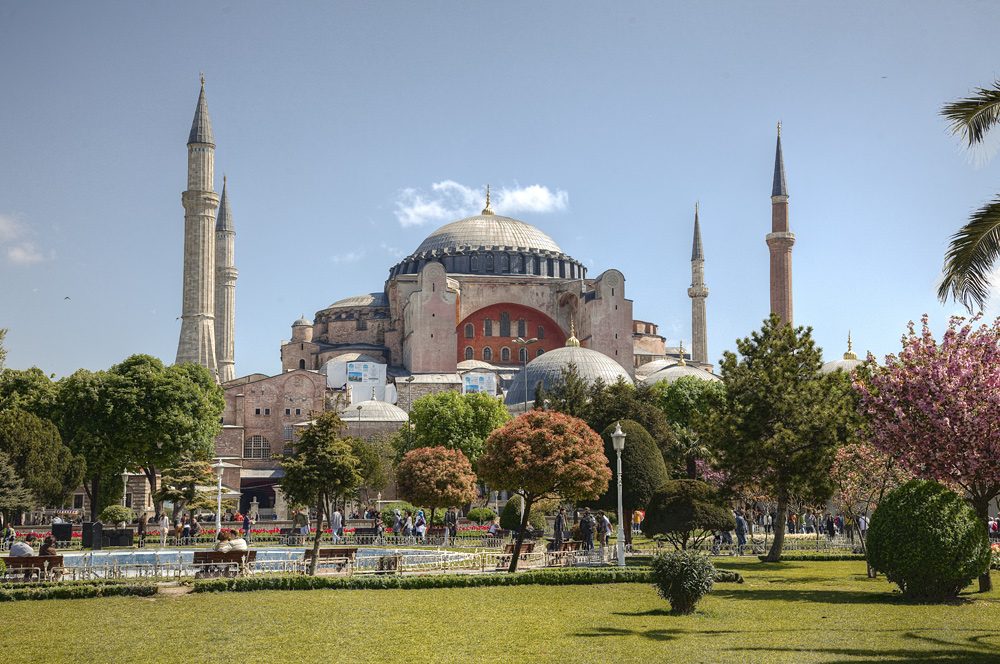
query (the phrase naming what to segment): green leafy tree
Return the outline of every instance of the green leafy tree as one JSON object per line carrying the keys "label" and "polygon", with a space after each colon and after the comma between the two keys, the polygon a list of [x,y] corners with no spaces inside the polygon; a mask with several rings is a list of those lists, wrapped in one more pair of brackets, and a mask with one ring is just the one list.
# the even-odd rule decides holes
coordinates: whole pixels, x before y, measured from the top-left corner
{"label": "green leafy tree", "polygon": [[163,470],[159,486],[153,497],[158,504],[168,501],[173,504],[173,517],[176,522],[185,512],[201,509],[210,509],[214,511],[216,507],[217,490],[211,488],[218,481],[209,463],[205,460],[186,456],[173,465]]}
{"label": "green leafy tree", "polygon": [[699,480],[682,479],[666,481],[654,492],[647,504],[646,515],[642,524],[643,533],[650,537],[658,535],[664,536],[677,549],[687,549],[689,544],[695,548],[714,531],[729,531],[736,527],[735,518],[732,511],[714,488]]}
{"label": "green leafy tree", "polygon": [[4,452],[27,488],[35,495],[35,502],[45,505],[61,506],[81,482],[85,469],[85,463],[82,457],[73,455],[69,448],[64,445],[54,424],[21,409],[14,408],[0,411],[0,452]]}
{"label": "green leafy tree", "polygon": [[[669,479],[666,467],[659,449],[647,431],[639,424],[631,420],[621,420],[621,431],[626,434],[625,445],[622,451],[622,494],[623,524],[631,524],[633,510],[644,510],[656,489]],[[617,454],[613,446],[611,435],[618,423],[606,427],[601,435],[604,442],[604,454],[608,459],[612,477],[609,489],[594,502],[594,507],[617,514]],[[631,526],[624,528],[626,543],[631,543]]]}
{"label": "green leafy tree", "polygon": [[0,411],[12,408],[20,408],[46,419],[51,418],[55,400],[56,387],[49,376],[36,366],[26,370],[6,369],[0,372]]}
{"label": "green leafy tree", "polygon": [[[952,236],[945,258],[942,277],[938,292],[939,299],[944,302],[951,298],[962,303],[969,311],[985,308],[986,301],[992,292],[993,267],[1000,256],[1000,194],[974,212],[968,222]],[[983,144],[991,133],[1000,123],[1000,78],[989,88],[977,88],[968,97],[945,105],[941,113],[949,122],[951,131],[970,147]]]}
{"label": "green leafy tree", "polygon": [[6,453],[0,452],[0,515],[3,515],[5,523],[11,523],[15,514],[30,509],[34,502],[34,495],[23,483]]}
{"label": "green leafy tree", "polygon": [[293,453],[290,457],[280,459],[285,474],[281,481],[281,489],[291,503],[315,505],[317,513],[317,527],[309,573],[315,575],[324,517],[328,519],[335,501],[353,491],[361,482],[362,478],[358,471],[358,461],[352,452],[350,444],[340,436],[345,425],[337,412],[328,412],[319,416],[290,443]]}
{"label": "green leafy tree", "polygon": [[[790,501],[794,495],[814,504],[828,499],[835,491],[830,473],[836,451],[842,442],[847,442],[857,418],[848,380],[837,372],[821,376],[822,357],[812,340],[810,328],[792,328],[773,313],[759,330],[736,342],[740,357],[729,351],[724,353],[720,371],[726,385],[724,399],[710,399],[713,410],[709,430],[718,451],[717,461],[731,486],[757,485],[775,499],[778,525],[786,522]],[[785,529],[778,527],[766,561],[775,562],[780,558]]]}
{"label": "green leafy tree", "polygon": [[644,385],[635,386],[620,379],[615,384],[605,385],[602,381],[598,381],[591,387],[589,412],[584,419],[594,431],[602,431],[616,422],[630,419],[642,426],[655,442],[665,460],[673,458],[676,454],[676,442],[669,422],[658,406],[656,393],[651,387]]}
{"label": "green leafy tree", "polygon": [[550,410],[563,413],[573,417],[577,417],[585,420],[589,412],[590,392],[591,384],[579,375],[578,368],[573,362],[560,368],[560,377],[554,380],[547,389],[540,383],[536,386],[534,408],[540,410]]}
{"label": "green leafy tree", "polygon": [[557,497],[576,502],[593,500],[606,491],[611,475],[600,436],[579,419],[556,412],[532,411],[521,415],[489,435],[479,462],[479,477],[490,486],[521,495],[526,503],[509,570],[515,572],[532,506],[540,499]]}
{"label": "green leafy tree", "polygon": [[424,396],[415,401],[410,411],[410,423],[412,427],[411,448],[444,446],[449,449],[459,449],[475,465],[488,435],[511,418],[502,401],[485,393],[460,394],[454,390]]}
{"label": "green leafy tree", "polygon": [[358,460],[358,471],[362,479],[358,490],[364,492],[364,502],[370,502],[371,498],[370,493],[378,493],[388,485],[388,480],[386,474],[385,462],[379,444],[373,441],[368,442],[360,438],[352,437],[347,439],[354,455]]}
{"label": "green leafy tree", "polygon": [[8,331],[8,329],[4,328],[0,328],[0,371],[3,371],[5,368],[5,363],[7,355],[7,350],[4,345],[5,338]]}
{"label": "green leafy tree", "polygon": [[408,452],[397,468],[397,484],[400,496],[413,504],[432,509],[430,523],[432,524],[436,510],[471,502],[476,496],[476,476],[468,459],[460,450],[450,450],[444,447],[419,448]]}
{"label": "green leafy tree", "polygon": [[[212,457],[215,439],[221,431],[220,417],[225,407],[223,390],[216,385],[209,371],[200,365],[187,363],[167,367],[155,357],[138,353],[109,369],[110,387],[108,394],[113,413],[117,444],[127,449],[129,467],[140,469],[146,477],[152,495],[157,495],[157,475],[160,469],[180,463],[185,458],[206,460]],[[162,512],[162,504],[157,500],[155,511]]]}
{"label": "green leafy tree", "polygon": [[660,381],[651,388],[657,396],[658,405],[671,424],[676,442],[676,461],[683,465],[687,479],[698,479],[697,461],[710,459],[711,449],[703,433],[705,423],[711,412],[710,400],[722,401],[726,386],[721,382],[704,380],[694,376],[684,376],[672,382]]}

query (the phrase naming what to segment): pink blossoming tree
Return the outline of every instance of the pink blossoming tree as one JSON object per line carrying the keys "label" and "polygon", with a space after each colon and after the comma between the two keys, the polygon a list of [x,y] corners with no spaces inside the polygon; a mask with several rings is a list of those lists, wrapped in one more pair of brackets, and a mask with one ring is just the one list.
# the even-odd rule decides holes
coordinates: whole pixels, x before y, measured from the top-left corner
{"label": "pink blossoming tree", "polygon": [[[922,319],[922,331],[918,336],[911,321],[900,354],[887,356],[884,366],[873,368],[870,378],[856,377],[854,386],[861,396],[860,411],[867,418],[869,437],[873,444],[920,478],[936,480],[959,488],[979,516],[986,522],[989,502],[1000,494],[1000,474],[996,470],[1000,455],[1000,319],[989,325],[976,325],[978,317],[968,321],[954,316],[940,343],[931,335],[926,314]],[[988,572],[979,579],[980,591],[989,591],[992,585]]]}

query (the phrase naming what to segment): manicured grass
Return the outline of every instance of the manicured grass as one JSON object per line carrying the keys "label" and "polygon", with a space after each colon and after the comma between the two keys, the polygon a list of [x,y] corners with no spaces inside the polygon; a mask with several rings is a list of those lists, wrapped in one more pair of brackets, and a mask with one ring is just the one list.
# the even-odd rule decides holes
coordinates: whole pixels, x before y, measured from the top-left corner
{"label": "manicured grass", "polygon": [[0,649],[23,661],[122,662],[140,661],[177,662],[224,660],[259,662],[609,662],[628,656],[627,662],[978,662],[1000,664],[1000,590],[981,596],[972,587],[953,605],[915,605],[904,603],[884,578],[868,580],[863,562],[798,562],[766,564],[751,559],[719,561],[718,567],[740,571],[745,584],[718,584],[692,617],[673,616],[651,586],[641,584],[497,587],[462,589],[208,593],[179,597],[98,599],[13,603],[0,607],[0,615],[6,627],[0,635]]}

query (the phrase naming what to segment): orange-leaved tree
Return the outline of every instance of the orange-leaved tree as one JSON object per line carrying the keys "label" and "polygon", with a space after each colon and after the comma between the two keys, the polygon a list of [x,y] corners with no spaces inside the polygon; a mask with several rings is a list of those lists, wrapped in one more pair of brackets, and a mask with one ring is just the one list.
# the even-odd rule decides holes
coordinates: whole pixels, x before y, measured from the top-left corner
{"label": "orange-leaved tree", "polygon": [[461,450],[437,446],[414,449],[405,455],[396,469],[397,486],[401,497],[419,507],[429,507],[432,511],[429,523],[433,524],[435,509],[468,503],[475,499],[477,492],[475,487],[476,477],[469,460]]}

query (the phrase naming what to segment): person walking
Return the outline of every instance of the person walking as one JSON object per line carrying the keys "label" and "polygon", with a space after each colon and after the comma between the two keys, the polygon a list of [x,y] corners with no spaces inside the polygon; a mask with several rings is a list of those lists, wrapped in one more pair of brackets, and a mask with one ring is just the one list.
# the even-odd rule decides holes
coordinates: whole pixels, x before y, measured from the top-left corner
{"label": "person walking", "polygon": [[414,524],[415,534],[421,539],[421,543],[424,543],[425,539],[426,529],[427,527],[424,513],[421,508],[417,513],[416,519]]}
{"label": "person walking", "polygon": [[147,526],[148,522],[148,515],[144,510],[138,519],[137,534],[139,541],[139,548],[144,548],[145,544]]}
{"label": "person walking", "polygon": [[[453,507],[450,507],[445,516],[445,522],[447,529],[447,533],[453,544],[457,536],[457,523],[458,517],[457,508]],[[446,541],[445,545],[447,545]]]}
{"label": "person walking", "polygon": [[557,514],[554,526],[554,534],[553,549],[558,551],[564,540],[564,534],[567,528],[566,515],[566,510],[564,507],[560,507]]}
{"label": "person walking", "polygon": [[248,514],[243,520],[243,530],[245,534],[244,538],[248,544],[251,539],[251,528],[253,521]]}
{"label": "person walking", "polygon": [[332,543],[335,544],[339,543],[341,539],[339,533],[343,523],[342,515],[339,508],[335,508],[333,512],[330,516],[331,536]]}
{"label": "person walking", "polygon": [[583,550],[591,550],[594,548],[593,539],[596,523],[595,519],[591,513],[590,508],[585,508],[584,515],[580,522],[580,531],[582,536],[583,542],[582,546]]}
{"label": "person walking", "polygon": [[737,510],[734,514],[736,525],[735,531],[737,539],[737,548],[736,555],[742,556],[744,548],[747,542],[747,524],[742,514],[742,510]]}
{"label": "person walking", "polygon": [[166,546],[168,536],[170,527],[170,521],[164,512],[161,515],[158,521],[158,525],[160,532],[160,542],[161,548]]}

